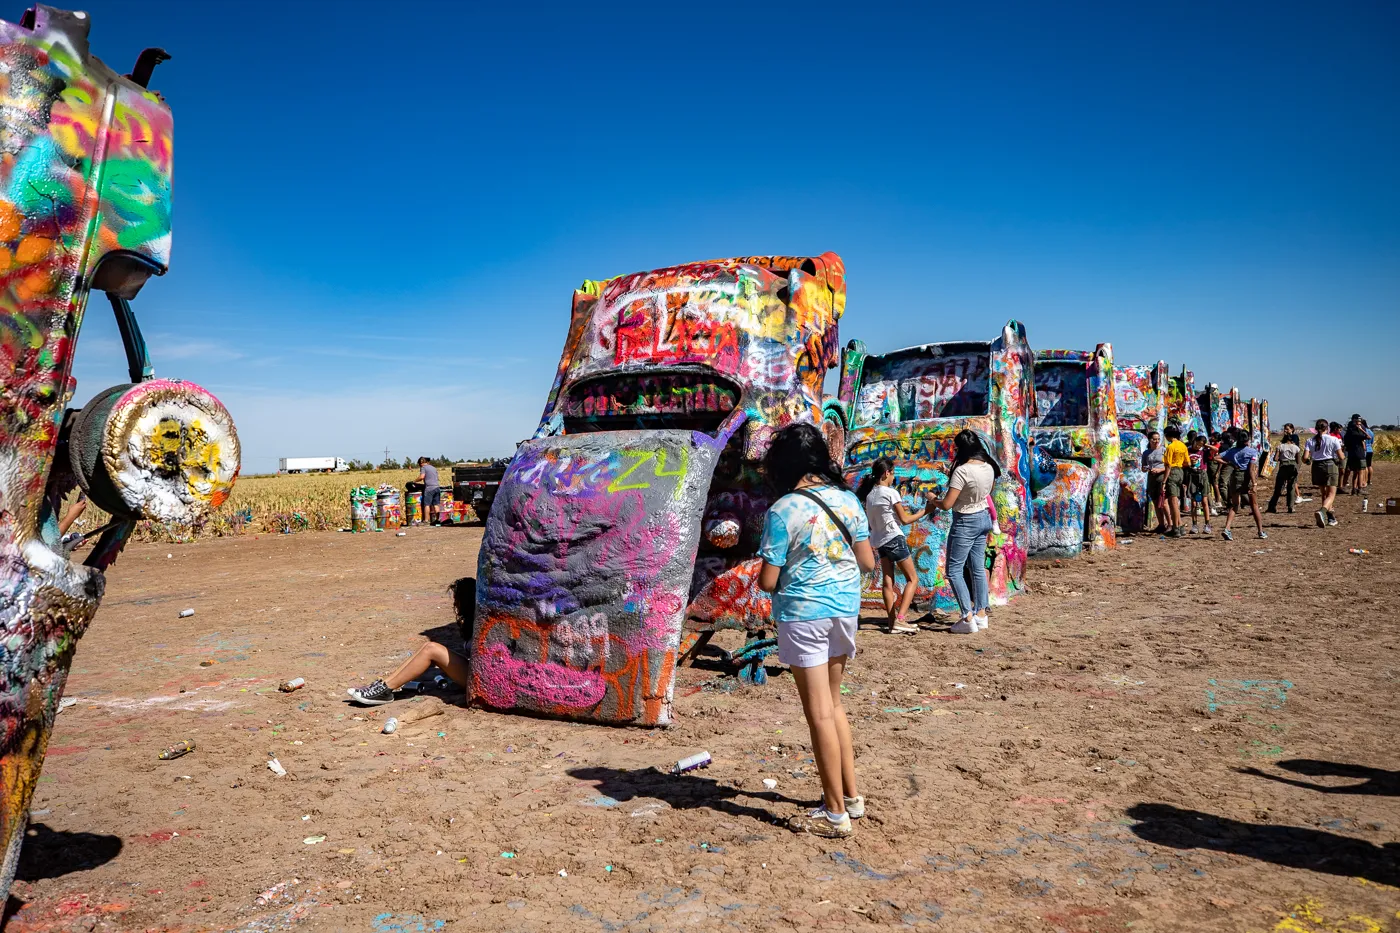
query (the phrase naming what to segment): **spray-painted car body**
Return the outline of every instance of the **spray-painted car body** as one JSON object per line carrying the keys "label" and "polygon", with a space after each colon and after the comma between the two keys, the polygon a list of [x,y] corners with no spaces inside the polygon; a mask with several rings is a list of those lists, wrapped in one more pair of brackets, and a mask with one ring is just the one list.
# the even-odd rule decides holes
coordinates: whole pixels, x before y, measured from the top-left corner
{"label": "spray-painted car body", "polygon": [[1170,378],[1168,384],[1167,423],[1178,427],[1184,441],[1192,431],[1202,434],[1206,433],[1206,426],[1194,384],[1194,373],[1183,366],[1181,375]]}
{"label": "spray-painted car body", "polygon": [[[147,49],[131,76],[121,77],[88,52],[88,16],[37,6],[18,24],[0,24],[0,308],[0,669],[0,894],[13,880],[33,792],[77,641],[95,616],[108,567],[141,517],[177,522],[196,519],[226,499],[238,468],[238,440],[226,411],[212,396],[190,383],[156,379],[129,302],[151,274],[163,274],[169,261],[172,119],[169,109],[144,83],[165,53]],[[116,312],[132,382],[100,392],[79,413],[65,409],[76,388],[71,372],[78,333],[91,291],[106,292]],[[57,511],[76,483],[113,518],[82,565],[70,560],[71,543],[59,539]]]}
{"label": "spray-painted car body", "polygon": [[1086,543],[1093,551],[1115,546],[1121,453],[1111,344],[1101,342],[1094,351],[1036,350],[1034,380],[1037,410],[1032,422],[1031,441],[1035,448],[1054,459],[1055,479],[1042,486],[1035,481],[1033,470],[1030,556],[1075,557]]}
{"label": "spray-painted car body", "polygon": [[758,467],[775,430],[793,422],[820,420],[823,374],[836,363],[837,321],[845,309],[844,270],[839,256],[829,253],[814,258],[754,257],[691,264],[584,284],[574,295],[571,324],[556,378],[535,437],[521,445],[506,470],[486,524],[478,567],[475,631],[471,648],[472,693],[489,706],[616,723],[666,724],[670,721],[673,674],[683,625],[747,627],[769,623],[772,603],[756,586],[757,550],[768,500]]}
{"label": "spray-painted car body", "polygon": [[1232,426],[1231,415],[1228,396],[1220,391],[1218,384],[1214,383],[1209,383],[1198,397],[1199,406],[1206,421],[1208,432],[1213,434],[1221,433]]}
{"label": "spray-painted car body", "polygon": [[1270,456],[1272,448],[1267,419],[1267,401],[1259,399],[1250,398],[1245,406],[1248,418],[1247,429],[1250,435],[1250,444],[1259,452],[1258,463],[1261,476],[1267,477],[1272,475],[1273,469]]}
{"label": "spray-painted car body", "polygon": [[1248,405],[1242,400],[1238,387],[1231,387],[1226,399],[1226,403],[1230,418],[1230,426],[1235,428],[1248,429],[1249,421]]}
{"label": "spray-painted car body", "polygon": [[[1023,588],[1029,538],[1029,424],[1036,404],[1032,384],[1032,355],[1023,325],[1011,320],[996,341],[928,344],[877,356],[868,354],[862,342],[853,339],[843,354],[839,398],[827,402],[825,417],[845,429],[845,474],[853,486],[858,485],[876,460],[889,457],[895,464],[896,485],[910,511],[921,509],[927,497],[945,491],[953,457],[953,438],[963,429],[975,430],[1004,469],[992,493],[1000,534],[992,537],[997,553],[988,578],[991,602],[1002,605]],[[911,525],[907,537],[919,575],[915,606],[948,609],[957,606],[945,574],[949,512],[940,512]],[[878,572],[867,577],[863,601],[868,608],[882,608]]]}
{"label": "spray-painted car body", "polygon": [[1165,360],[1149,365],[1116,367],[1114,373],[1115,401],[1121,448],[1121,475],[1118,505],[1118,525],[1124,533],[1133,534],[1141,531],[1147,521],[1147,476],[1143,463],[1148,433],[1165,431],[1167,412],[1166,401],[1169,389],[1168,368]]}

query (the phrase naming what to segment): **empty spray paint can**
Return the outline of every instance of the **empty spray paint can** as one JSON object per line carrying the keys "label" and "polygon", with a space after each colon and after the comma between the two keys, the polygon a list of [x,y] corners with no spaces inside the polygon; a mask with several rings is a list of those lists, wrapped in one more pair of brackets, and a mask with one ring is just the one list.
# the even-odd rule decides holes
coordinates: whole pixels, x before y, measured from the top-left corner
{"label": "empty spray paint can", "polygon": [[195,610],[191,608],[187,608],[179,612],[179,618],[187,618],[192,616],[195,614]]}
{"label": "empty spray paint can", "polygon": [[292,692],[304,686],[305,682],[304,678],[297,677],[279,685],[279,690],[283,692]]}
{"label": "empty spray paint can", "polygon": [[702,768],[708,767],[711,762],[711,756],[706,750],[682,759],[672,768],[672,774],[678,774]]}
{"label": "empty spray paint can", "polygon": [[392,734],[396,731],[398,723],[396,718],[392,717],[386,720],[381,731],[384,734]]}
{"label": "empty spray paint can", "polygon": [[1368,512],[1369,496],[1363,496],[1363,513]]}
{"label": "empty spray paint can", "polygon": [[158,755],[159,760],[172,760],[183,756],[194,750],[197,744],[192,740],[184,740],[161,751]]}

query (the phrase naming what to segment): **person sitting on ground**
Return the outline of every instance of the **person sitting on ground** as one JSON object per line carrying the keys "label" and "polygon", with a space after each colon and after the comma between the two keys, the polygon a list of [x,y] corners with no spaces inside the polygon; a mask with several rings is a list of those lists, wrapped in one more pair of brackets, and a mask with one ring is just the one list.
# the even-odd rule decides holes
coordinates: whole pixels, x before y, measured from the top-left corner
{"label": "person sitting on ground", "polygon": [[1163,497],[1166,477],[1167,473],[1164,460],[1165,452],[1161,445],[1161,435],[1155,429],[1147,433],[1147,447],[1143,454],[1142,465],[1147,474],[1147,499],[1155,514],[1157,523],[1152,533],[1164,533],[1167,529],[1165,522]]}
{"label": "person sitting on ground", "polygon": [[1164,462],[1166,469],[1165,494],[1167,537],[1182,537],[1181,504],[1185,478],[1185,469],[1189,461],[1189,451],[1182,441],[1180,428],[1175,425],[1169,425],[1165,432],[1168,441],[1164,455]]}
{"label": "person sitting on ground", "polygon": [[1325,419],[1318,419],[1315,424],[1315,434],[1307,442],[1304,448],[1305,455],[1311,464],[1311,476],[1313,484],[1318,488],[1321,499],[1321,508],[1314,514],[1318,527],[1330,527],[1338,524],[1332,509],[1339,484],[1339,468],[1338,461],[1342,452],[1342,441],[1331,432],[1329,422]]}
{"label": "person sitting on ground", "polygon": [[1280,494],[1284,496],[1288,513],[1293,513],[1298,473],[1298,461],[1301,451],[1290,425],[1285,425],[1285,432],[1273,453],[1277,466],[1274,489],[1266,513],[1276,513]]}
{"label": "person sitting on ground", "polygon": [[1266,539],[1255,491],[1257,464],[1259,453],[1250,443],[1249,434],[1242,429],[1232,429],[1231,447],[1222,453],[1222,457],[1232,466],[1228,503],[1222,536],[1226,541],[1233,540],[1231,525],[1235,514],[1247,500],[1256,524],[1258,539]]}
{"label": "person sitting on ground", "polygon": [[[861,483],[856,496],[864,501],[868,524],[871,530],[870,543],[879,556],[882,570],[882,596],[889,620],[887,630],[893,634],[917,634],[917,626],[907,623],[906,616],[916,594],[918,585],[917,569],[901,526],[912,524],[931,513],[928,503],[919,511],[911,512],[904,506],[900,492],[894,485],[896,477],[892,459],[882,458],[872,464],[871,471]],[[905,583],[902,591],[896,586],[895,575],[896,567],[903,575]]]}
{"label": "person sitting on ground", "polygon": [[1191,526],[1188,533],[1197,534],[1197,512],[1203,513],[1204,534],[1211,535],[1210,512],[1211,501],[1207,481],[1206,445],[1204,436],[1192,430],[1188,437],[1188,465],[1185,471],[1185,484],[1190,513]]}
{"label": "person sitting on ground", "polygon": [[[347,692],[354,703],[366,706],[384,705],[395,699],[395,693],[406,684],[419,679],[433,666],[464,689],[471,690],[469,661],[466,656],[430,639],[418,647],[414,653],[388,676],[363,686],[348,688]],[[449,587],[464,647],[471,645],[474,629],[475,603],[475,579],[463,578]]]}
{"label": "person sitting on ground", "polygon": [[433,525],[441,525],[440,507],[441,503],[441,490],[439,477],[437,469],[427,457],[420,457],[418,461],[420,473],[417,481],[422,484],[421,508],[423,517]]}
{"label": "person sitting on ground", "polygon": [[1002,467],[987,451],[979,436],[969,429],[963,429],[954,438],[954,459],[946,493],[941,501],[931,503],[934,509],[952,510],[952,523],[948,531],[945,574],[959,605],[960,618],[949,630],[954,634],[971,634],[987,628],[989,599],[985,559],[987,539],[994,527],[994,520],[989,510],[991,493]]}
{"label": "person sitting on ground", "polygon": [[810,732],[813,753],[823,792],[823,805],[789,820],[791,830],[839,839],[853,835],[852,820],[865,816],[865,801],[857,792],[851,730],[841,699],[841,684],[848,659],[855,656],[863,574],[877,567],[864,511],[855,495],[849,490],[818,428],[806,422],[789,425],[775,433],[762,465],[768,482],[779,495],[766,514],[759,550],[762,563],[757,586],[772,594],[772,616],[776,623],[779,659],[791,668]]}

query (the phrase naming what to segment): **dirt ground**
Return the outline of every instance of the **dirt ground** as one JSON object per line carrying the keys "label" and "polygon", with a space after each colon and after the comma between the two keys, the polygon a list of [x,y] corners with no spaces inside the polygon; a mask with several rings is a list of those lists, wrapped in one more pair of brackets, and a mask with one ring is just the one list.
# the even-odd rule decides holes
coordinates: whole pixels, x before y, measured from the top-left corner
{"label": "dirt ground", "polygon": [[[364,711],[347,705],[344,688],[387,672],[429,633],[453,638],[449,582],[474,573],[480,529],[412,529],[406,536],[321,533],[225,539],[185,546],[134,545],[115,566],[98,620],[80,646],[38,793],[6,931],[87,930],[639,931],[681,929],[953,929],[961,931],[1400,931],[1400,618],[1400,517],[1374,514],[1382,493],[1400,494],[1400,465],[1379,466],[1370,515],[1352,498],[1340,499],[1341,528],[1313,528],[1311,514],[1267,516],[1268,541],[1142,537],[1111,552],[1033,569],[1030,592],[995,612],[989,632],[959,638],[937,624],[906,640],[864,627],[846,695],[869,812],[851,841],[794,837],[778,822],[819,797],[792,678],[775,672],[766,687],[743,687],[714,668],[679,671],[674,728],[653,731],[546,721],[462,707],[458,690]],[[659,770],[702,748],[714,757],[710,769],[674,778]],[[175,761],[157,761],[159,750],[187,738],[198,750]],[[277,682],[300,675],[308,686],[284,695]],[[405,722],[395,735],[379,734],[388,715]]]}

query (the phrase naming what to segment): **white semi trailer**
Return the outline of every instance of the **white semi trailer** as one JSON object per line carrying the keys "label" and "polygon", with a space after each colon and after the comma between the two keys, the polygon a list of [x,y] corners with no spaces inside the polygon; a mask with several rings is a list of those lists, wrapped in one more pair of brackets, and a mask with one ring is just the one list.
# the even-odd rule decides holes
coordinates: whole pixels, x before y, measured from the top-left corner
{"label": "white semi trailer", "polygon": [[344,472],[349,469],[344,459],[337,457],[303,457],[299,458],[280,458],[279,465],[279,472],[290,473],[325,472]]}

